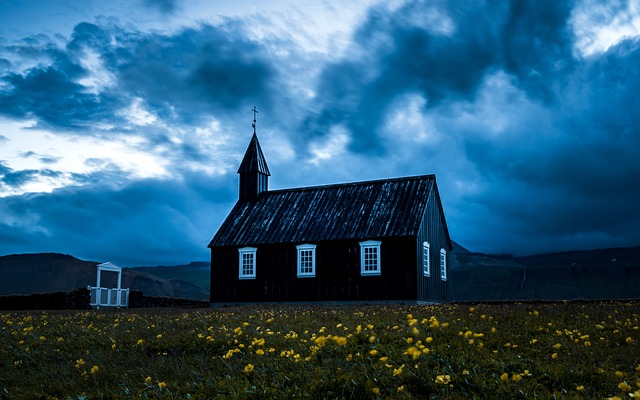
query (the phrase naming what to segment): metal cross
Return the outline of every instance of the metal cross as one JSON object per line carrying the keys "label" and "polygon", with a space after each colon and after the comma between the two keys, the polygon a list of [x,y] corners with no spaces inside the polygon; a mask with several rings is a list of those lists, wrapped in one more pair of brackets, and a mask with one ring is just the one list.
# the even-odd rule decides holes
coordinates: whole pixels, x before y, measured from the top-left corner
{"label": "metal cross", "polygon": [[256,115],[258,112],[256,108],[256,106],[254,106],[252,110],[254,114],[253,122],[252,126],[254,130],[254,133],[256,133]]}

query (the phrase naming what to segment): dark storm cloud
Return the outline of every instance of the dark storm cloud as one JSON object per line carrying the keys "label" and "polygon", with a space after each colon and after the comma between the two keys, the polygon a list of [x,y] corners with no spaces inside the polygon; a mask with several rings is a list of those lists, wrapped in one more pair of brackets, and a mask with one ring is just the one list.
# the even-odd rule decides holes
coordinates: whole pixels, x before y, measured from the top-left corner
{"label": "dark storm cloud", "polygon": [[[474,168],[467,172],[459,170],[460,159],[440,157],[438,166],[424,155],[448,149],[422,148],[404,156],[415,164],[427,164],[452,180],[474,182],[480,189],[467,193],[444,181],[445,193],[457,198],[450,223],[454,238],[480,250],[519,253],[640,244],[640,162],[635,154],[640,146],[640,67],[640,53],[637,39],[629,38],[604,53],[576,58],[570,21],[573,5],[572,1],[450,2],[417,2],[409,2],[390,15],[382,9],[373,9],[355,35],[356,55],[326,66],[319,81],[316,111],[304,120],[302,129],[313,136],[324,137],[333,126],[345,126],[351,134],[350,150],[364,155],[393,156],[394,144],[384,137],[385,119],[398,98],[409,93],[419,93],[427,102],[421,112],[435,121],[452,146],[458,146]],[[491,120],[505,120],[507,127],[497,134]],[[452,29],[447,30],[445,17],[451,17]],[[462,175],[451,175],[449,168]]]}
{"label": "dark storm cloud", "polygon": [[[202,25],[197,28],[187,28],[173,35],[168,35],[130,31],[116,25],[81,23],[75,27],[71,38],[65,48],[59,48],[45,36],[31,38],[7,49],[21,56],[41,60],[38,65],[25,71],[5,72],[0,79],[0,114],[16,118],[36,118],[38,124],[55,128],[82,129],[87,134],[100,134],[104,126],[116,126],[119,132],[125,132],[135,128],[119,114],[134,98],[142,98],[154,113],[161,117],[180,123],[197,124],[205,117],[217,113],[224,114],[241,106],[245,107],[257,103],[270,104],[278,79],[264,49],[246,38],[240,27],[231,23],[221,27]],[[106,71],[113,77],[113,82],[99,91],[91,90],[80,82],[91,74],[81,62],[89,52],[97,54]]]}
{"label": "dark storm cloud", "polygon": [[205,178],[193,175],[185,177],[183,182],[153,180],[138,181],[118,190],[101,186],[87,187],[73,187],[57,190],[50,194],[34,194],[5,198],[0,208],[0,238],[7,236],[12,242],[0,241],[0,253],[24,251],[29,252],[53,251],[70,253],[82,258],[100,261],[112,261],[124,266],[187,262],[207,259],[207,244],[213,234],[211,227],[215,219],[223,217],[218,213],[226,213],[235,198],[235,182],[231,185],[220,179]]}
{"label": "dark storm cloud", "polygon": [[[444,102],[472,100],[487,74],[499,70],[506,71],[518,79],[520,87],[532,96],[552,101],[557,80],[570,72],[573,63],[571,35],[568,24],[572,3],[551,1],[533,2],[525,1],[499,2],[409,2],[390,15],[385,8],[375,8],[370,12],[368,20],[356,32],[354,42],[360,44],[359,51],[365,55],[358,59],[351,58],[334,64],[325,69],[320,80],[318,113],[306,120],[304,128],[314,135],[325,135],[331,125],[345,124],[353,134],[351,149],[356,152],[384,153],[379,136],[385,113],[398,96],[410,92],[422,93],[427,100],[429,109]],[[426,17],[437,13],[452,18],[452,33],[445,27],[432,26],[443,22],[436,17]]]}
{"label": "dark storm cloud", "polygon": [[85,87],[77,82],[87,76],[87,71],[74,59],[76,54],[56,47],[45,37],[39,37],[32,40],[27,40],[22,44],[7,49],[24,57],[37,59],[44,58],[48,64],[40,64],[25,71],[9,72],[0,77],[0,115],[16,118],[35,118],[40,126],[71,129],[85,129],[97,123],[114,120],[112,112],[118,105],[116,100],[109,95],[88,93]]}
{"label": "dark storm cloud", "polygon": [[177,0],[145,0],[144,3],[148,7],[156,9],[165,14],[170,14],[174,13],[177,9]]}

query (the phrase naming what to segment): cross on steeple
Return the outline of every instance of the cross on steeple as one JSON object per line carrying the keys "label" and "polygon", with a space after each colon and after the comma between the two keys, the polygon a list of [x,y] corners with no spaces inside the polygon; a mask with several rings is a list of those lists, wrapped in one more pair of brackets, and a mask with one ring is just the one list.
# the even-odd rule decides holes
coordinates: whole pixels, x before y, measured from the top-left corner
{"label": "cross on steeple", "polygon": [[252,126],[254,131],[254,135],[256,132],[256,115],[258,112],[256,106],[254,106],[252,110],[254,115]]}

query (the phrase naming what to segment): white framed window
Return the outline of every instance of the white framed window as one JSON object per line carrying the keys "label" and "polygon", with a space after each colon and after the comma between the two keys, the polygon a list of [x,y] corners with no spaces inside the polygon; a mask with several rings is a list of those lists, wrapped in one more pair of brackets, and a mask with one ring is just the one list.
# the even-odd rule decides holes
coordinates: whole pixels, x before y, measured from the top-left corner
{"label": "white framed window", "polygon": [[311,277],[315,277],[315,265],[316,245],[312,244],[303,244],[297,246],[297,277],[302,278]]}
{"label": "white framed window", "polygon": [[256,257],[257,249],[252,247],[245,247],[239,249],[239,279],[256,279]]}
{"label": "white framed window", "polygon": [[426,241],[424,242],[423,243],[423,252],[422,256],[423,268],[423,275],[428,277],[429,275],[430,277],[430,244]]}
{"label": "white framed window", "polygon": [[361,254],[361,275],[381,275],[381,261],[380,252],[381,242],[377,241],[369,240],[371,241],[360,242]]}
{"label": "white framed window", "polygon": [[442,280],[447,280],[446,261],[446,251],[443,247],[440,250],[440,275]]}

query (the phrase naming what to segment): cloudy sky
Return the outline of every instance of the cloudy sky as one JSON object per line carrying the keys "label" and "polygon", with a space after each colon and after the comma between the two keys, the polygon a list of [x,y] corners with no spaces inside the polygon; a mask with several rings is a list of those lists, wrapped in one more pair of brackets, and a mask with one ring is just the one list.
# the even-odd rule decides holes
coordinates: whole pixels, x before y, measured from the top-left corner
{"label": "cloudy sky", "polygon": [[640,245],[640,1],[391,1],[129,0],[0,0],[0,253],[59,252],[89,260],[114,262],[123,266],[173,264],[208,259],[207,244],[237,199],[237,168],[251,136],[252,106],[259,109],[257,131],[272,174],[269,187],[274,189],[435,173],[452,238],[470,250],[521,255],[552,251]]}

